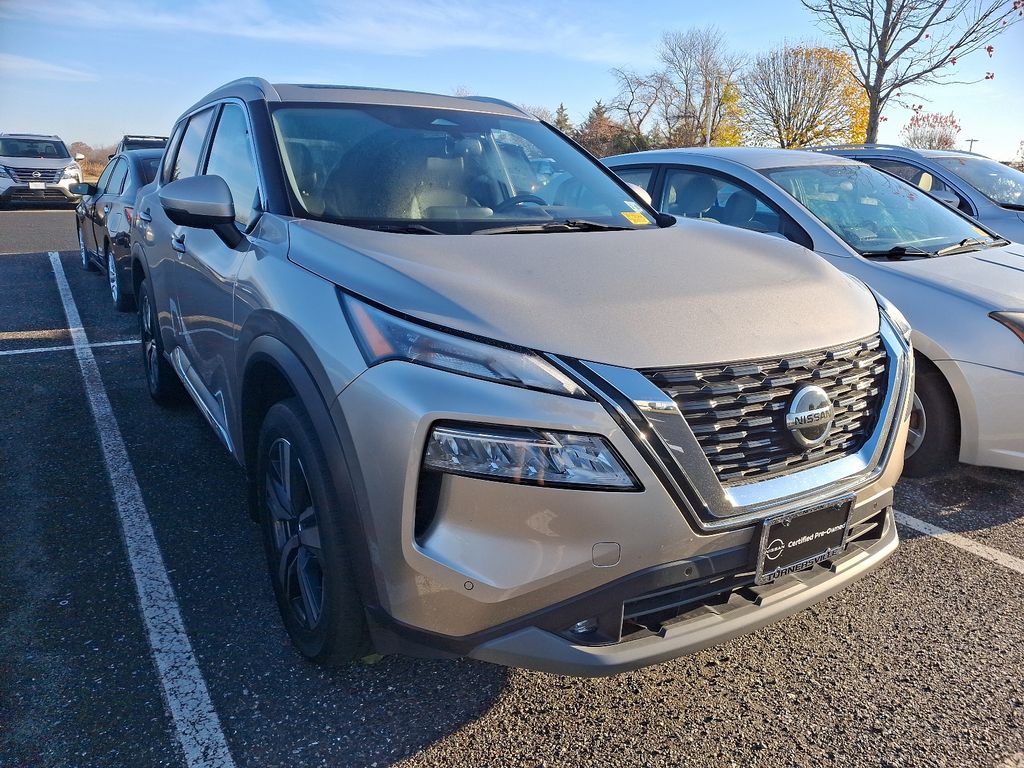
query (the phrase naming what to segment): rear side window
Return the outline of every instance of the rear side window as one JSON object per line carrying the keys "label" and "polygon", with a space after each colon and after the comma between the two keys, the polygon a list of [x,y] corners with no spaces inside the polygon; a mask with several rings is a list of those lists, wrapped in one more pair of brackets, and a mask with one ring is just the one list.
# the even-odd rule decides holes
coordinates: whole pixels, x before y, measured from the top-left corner
{"label": "rear side window", "polygon": [[199,161],[203,146],[213,114],[213,109],[208,109],[192,116],[189,120],[176,153],[172,168],[170,180],[172,181],[197,175]]}
{"label": "rear side window", "polygon": [[231,192],[236,214],[235,219],[241,226],[246,227],[252,222],[258,209],[258,188],[256,171],[245,113],[239,105],[230,103],[224,106],[211,145],[206,171],[206,175],[218,175],[224,179]]}
{"label": "rear side window", "polygon": [[643,168],[634,168],[612,169],[621,179],[627,183],[636,185],[650,192],[650,184],[653,173],[653,168],[649,167]]}
{"label": "rear side window", "polygon": [[141,159],[138,164],[138,168],[140,179],[140,185],[150,184],[156,177],[160,162],[159,157]]}
{"label": "rear side window", "polygon": [[103,192],[116,195],[120,195],[123,190],[128,171],[128,163],[122,158],[116,159],[116,165],[109,178]]}

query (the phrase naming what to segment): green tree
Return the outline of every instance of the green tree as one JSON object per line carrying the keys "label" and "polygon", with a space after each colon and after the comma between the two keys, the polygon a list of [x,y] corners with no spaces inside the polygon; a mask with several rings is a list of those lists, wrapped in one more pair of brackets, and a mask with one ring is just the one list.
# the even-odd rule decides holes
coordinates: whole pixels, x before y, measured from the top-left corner
{"label": "green tree", "polygon": [[566,135],[573,136],[575,131],[564,103],[560,103],[555,113],[554,127]]}

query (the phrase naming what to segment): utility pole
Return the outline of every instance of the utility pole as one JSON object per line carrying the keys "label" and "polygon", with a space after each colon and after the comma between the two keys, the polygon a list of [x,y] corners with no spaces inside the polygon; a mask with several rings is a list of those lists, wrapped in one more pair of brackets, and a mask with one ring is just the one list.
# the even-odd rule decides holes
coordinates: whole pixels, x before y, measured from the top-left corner
{"label": "utility pole", "polygon": [[965,140],[969,145],[969,147],[968,151],[973,152],[973,144],[980,140],[974,139],[967,139]]}

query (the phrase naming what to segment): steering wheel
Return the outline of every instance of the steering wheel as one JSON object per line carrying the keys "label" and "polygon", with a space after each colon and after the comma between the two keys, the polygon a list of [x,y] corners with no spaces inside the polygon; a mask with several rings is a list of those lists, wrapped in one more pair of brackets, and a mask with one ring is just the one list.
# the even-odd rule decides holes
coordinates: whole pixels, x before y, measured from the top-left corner
{"label": "steering wheel", "polygon": [[509,198],[500,203],[493,208],[494,213],[502,213],[510,211],[520,205],[532,203],[541,206],[548,206],[547,201],[537,195],[529,194],[520,194]]}

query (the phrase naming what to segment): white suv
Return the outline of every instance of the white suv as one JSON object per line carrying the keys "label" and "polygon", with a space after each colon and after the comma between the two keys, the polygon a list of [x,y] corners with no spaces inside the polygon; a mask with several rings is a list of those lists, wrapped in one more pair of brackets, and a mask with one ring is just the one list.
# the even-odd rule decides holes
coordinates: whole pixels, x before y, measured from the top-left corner
{"label": "white suv", "polygon": [[0,203],[18,202],[77,201],[79,197],[71,193],[69,186],[82,181],[82,171],[78,161],[85,159],[83,154],[76,154],[73,159],[65,144],[59,137],[51,135],[13,134],[0,134]]}

